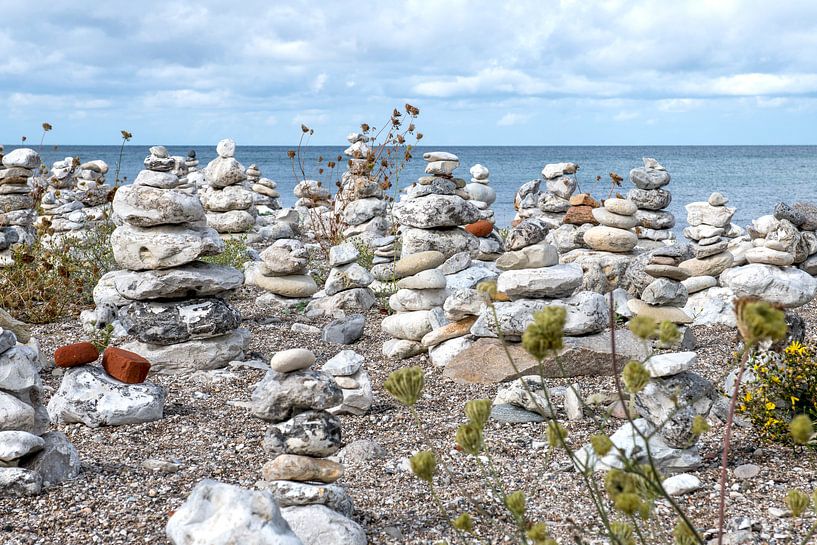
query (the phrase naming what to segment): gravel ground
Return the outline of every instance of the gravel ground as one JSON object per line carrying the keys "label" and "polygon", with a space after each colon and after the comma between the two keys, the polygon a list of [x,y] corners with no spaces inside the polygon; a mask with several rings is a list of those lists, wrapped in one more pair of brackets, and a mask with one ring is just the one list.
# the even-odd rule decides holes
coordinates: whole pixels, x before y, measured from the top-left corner
{"label": "gravel ground", "polygon": [[[254,384],[264,375],[260,370],[240,366],[217,372],[151,377],[168,389],[165,419],[150,424],[93,429],[80,425],[60,426],[79,451],[83,463],[81,476],[33,498],[0,498],[0,544],[91,544],[167,543],[164,533],[166,521],[200,479],[210,478],[251,487],[260,477],[261,467],[267,458],[261,446],[266,425],[234,402],[247,401]],[[369,415],[342,417],[344,443],[370,438],[385,447],[386,459],[364,463],[348,462],[343,480],[356,504],[355,519],[365,527],[371,543],[431,543],[452,538],[452,532],[428,496],[428,491],[407,470],[406,458],[430,443],[445,456],[455,477],[452,483],[441,477],[438,492],[450,514],[474,510],[465,498],[468,494],[494,516],[477,528],[485,543],[509,542],[510,523],[494,508],[475,462],[454,448],[454,430],[464,420],[462,409],[468,399],[494,397],[497,386],[463,386],[450,382],[422,355],[403,362],[386,361],[381,354],[380,311],[369,311],[364,338],[351,348],[365,355],[375,391],[375,403]],[[575,532],[584,535],[590,543],[598,543],[598,525],[578,474],[565,470],[567,456],[544,448],[545,424],[510,424],[491,422],[485,434],[498,475],[508,490],[523,489],[529,497],[529,519],[547,522],[561,543],[570,543]],[[782,507],[786,490],[796,487],[809,491],[817,487],[817,457],[814,453],[761,444],[750,430],[736,429],[731,465],[754,463],[763,467],[759,476],[744,482],[729,478],[728,520],[746,517],[774,543],[793,543],[815,519],[773,518],[767,508]],[[314,351],[322,364],[339,350],[316,337],[289,332],[292,322],[319,324],[294,311],[274,314],[254,307],[255,292],[245,287],[235,299],[252,334],[251,351],[264,360],[283,348],[308,347]],[[716,421],[701,443],[705,466],[694,473],[704,482],[701,490],[677,499],[701,529],[716,527],[717,493],[722,427]],[[726,327],[696,328],[699,362],[694,370],[719,384],[733,366],[729,359],[736,333]],[[407,365],[421,365],[426,372],[426,389],[417,409],[424,426],[419,431],[406,412],[385,395],[381,385],[391,371]],[[60,345],[84,339],[77,319],[34,328],[47,357]],[[596,429],[592,419],[566,423],[570,444],[579,448]],[[162,474],[141,468],[145,459],[175,460],[181,467],[176,473]],[[610,378],[577,379],[584,395],[613,389]],[[808,321],[807,337],[817,342],[817,305],[813,303],[799,311]],[[59,385],[60,371],[45,370],[46,400]],[[662,528],[670,528],[674,519],[666,505],[659,503],[656,514]],[[655,542],[672,542],[658,527],[654,529]],[[614,422],[606,430],[611,433],[621,422]]]}

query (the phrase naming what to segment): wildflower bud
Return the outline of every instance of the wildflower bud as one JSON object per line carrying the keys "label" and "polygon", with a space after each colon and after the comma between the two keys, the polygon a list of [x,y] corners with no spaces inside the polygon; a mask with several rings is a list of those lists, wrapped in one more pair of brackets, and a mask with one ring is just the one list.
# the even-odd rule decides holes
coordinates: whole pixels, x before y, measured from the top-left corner
{"label": "wildflower bud", "polygon": [[454,528],[461,531],[470,533],[473,532],[474,525],[473,524],[473,520],[468,513],[463,513],[453,520],[452,524]]}
{"label": "wildflower bud", "polygon": [[521,491],[516,491],[507,495],[505,499],[505,504],[508,509],[515,517],[519,518],[523,517],[526,509],[526,501],[524,493]]}
{"label": "wildflower bud", "polygon": [[788,329],[783,311],[776,308],[764,301],[747,298],[741,298],[735,304],[736,321],[738,329],[742,337],[747,344],[753,344],[765,340],[780,341],[785,337]]}
{"label": "wildflower bud", "polygon": [[549,447],[554,447],[561,444],[566,439],[568,434],[566,429],[560,424],[557,421],[551,420],[548,424],[547,434]]}
{"label": "wildflower bud", "polygon": [[491,408],[492,404],[491,400],[485,399],[480,400],[472,400],[467,402],[465,406],[465,413],[470,422],[482,429],[484,428],[490,416]]}
{"label": "wildflower bud", "polygon": [[532,545],[557,545],[556,541],[549,537],[549,533],[545,524],[541,522],[536,522],[526,531],[526,537],[531,541]]}
{"label": "wildflower bud", "polygon": [[614,541],[623,545],[635,545],[634,531],[631,524],[621,521],[613,521],[610,525],[610,529],[612,534],[615,539]]}
{"label": "wildflower bud", "polygon": [[657,325],[654,319],[644,316],[636,316],[630,320],[628,326],[632,333],[644,340],[648,339],[654,335],[656,331]]}
{"label": "wildflower bud", "polygon": [[800,490],[790,490],[787,494],[785,500],[786,505],[790,510],[795,518],[800,517],[809,506],[810,502],[809,496]]}
{"label": "wildflower bud", "polygon": [[563,348],[563,340],[566,312],[562,306],[549,306],[533,314],[533,321],[524,332],[522,338],[522,344],[526,351],[539,360],[543,360],[547,356]]}
{"label": "wildflower bud", "polygon": [[410,466],[413,473],[420,479],[430,484],[432,483],[436,470],[436,459],[434,453],[431,451],[421,451],[410,458]]}
{"label": "wildflower bud", "polygon": [[596,434],[590,437],[590,443],[595,453],[599,456],[604,456],[608,454],[614,445],[607,435],[603,434]]}
{"label": "wildflower bud", "polygon": [[643,364],[634,360],[632,360],[625,365],[622,374],[622,378],[626,388],[629,392],[634,394],[640,392],[647,384],[650,378],[650,374]]}
{"label": "wildflower bud", "polygon": [[481,452],[483,445],[483,438],[482,429],[473,423],[468,423],[460,426],[456,433],[455,439],[458,446],[467,454],[476,456]]}
{"label": "wildflower bud", "polygon": [[613,504],[616,509],[627,515],[633,515],[639,511],[641,507],[641,499],[636,493],[628,492],[624,492],[616,495],[613,499]]}
{"label": "wildflower bud", "polygon": [[407,406],[411,406],[415,405],[420,395],[424,385],[424,377],[421,367],[409,367],[400,369],[391,373],[383,385],[384,389],[398,401]]}
{"label": "wildflower bud", "polygon": [[490,298],[493,298],[497,291],[497,286],[496,281],[484,281],[477,284],[476,288],[478,292],[487,296]]}
{"label": "wildflower bud", "polygon": [[710,427],[707,421],[704,417],[700,415],[696,415],[693,419],[692,428],[692,433],[697,436],[698,436],[708,431]]}
{"label": "wildflower bud", "polygon": [[789,428],[793,441],[797,444],[806,445],[814,434],[814,428],[811,419],[804,413],[793,418],[790,423]]}
{"label": "wildflower bud", "polygon": [[673,322],[667,321],[662,321],[658,327],[658,336],[659,340],[663,345],[667,346],[676,344],[679,341],[681,336],[679,328]]}
{"label": "wildflower bud", "polygon": [[679,519],[673,530],[674,545],[697,545],[699,542],[695,532],[683,519]]}

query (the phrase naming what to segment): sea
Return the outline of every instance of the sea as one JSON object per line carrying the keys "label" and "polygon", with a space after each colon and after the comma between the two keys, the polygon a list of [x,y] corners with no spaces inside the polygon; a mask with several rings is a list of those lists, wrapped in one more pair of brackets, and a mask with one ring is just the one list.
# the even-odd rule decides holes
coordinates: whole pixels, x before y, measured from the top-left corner
{"label": "sea", "polygon": [[[395,183],[404,188],[423,174],[422,152],[440,149],[456,154],[462,163],[455,175],[468,179],[470,166],[479,163],[490,169],[490,183],[498,194],[493,207],[498,227],[507,226],[514,218],[513,199],[518,186],[538,177],[546,163],[575,162],[581,167],[578,173],[579,191],[590,193],[597,198],[607,198],[611,191],[610,172],[623,176],[622,186],[611,189],[624,195],[633,186],[628,177],[630,169],[643,165],[642,157],[654,157],[670,172],[672,180],[667,187],[673,195],[668,210],[675,215],[677,233],[686,226],[685,203],[705,200],[714,191],[722,192],[737,211],[732,221],[743,227],[759,216],[771,213],[775,204],[780,201],[790,203],[800,200],[817,201],[817,146],[568,146],[550,147],[528,146],[447,146],[442,148],[420,147],[414,148],[414,157],[400,169]],[[132,181],[141,169],[148,147],[126,144],[120,156],[120,146],[55,146],[46,144],[39,150],[44,162],[49,165],[66,157],[79,157],[81,161],[101,159],[109,164],[108,182],[112,182],[118,163],[120,180]],[[301,169],[287,156],[291,146],[238,146],[235,157],[245,166],[255,163],[264,176],[277,182],[282,206],[287,207],[294,205],[293,187],[302,176]],[[345,160],[332,173],[324,166],[327,161],[337,159],[346,146],[309,146],[300,150],[306,178],[321,180],[327,187],[333,187],[345,167]],[[216,154],[214,145],[166,146],[171,154],[186,156],[189,150],[195,150],[202,169]],[[321,156],[325,172],[319,172]],[[18,146],[5,146],[7,152]]]}

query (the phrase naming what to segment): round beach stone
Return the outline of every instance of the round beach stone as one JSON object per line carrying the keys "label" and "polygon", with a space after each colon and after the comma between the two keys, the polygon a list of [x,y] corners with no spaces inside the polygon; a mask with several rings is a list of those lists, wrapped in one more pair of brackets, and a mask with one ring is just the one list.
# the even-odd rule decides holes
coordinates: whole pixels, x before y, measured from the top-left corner
{"label": "round beach stone", "polygon": [[647,190],[636,188],[632,188],[628,193],[628,199],[634,202],[639,209],[654,210],[660,210],[666,208],[671,204],[672,196],[669,191],[662,189]]}
{"label": "round beach stone", "polygon": [[336,482],[343,474],[343,467],[338,463],[330,460],[290,454],[283,454],[270,461],[266,462],[262,468],[262,478],[267,481],[281,480],[296,481],[314,481],[326,483]]}
{"label": "round beach stone", "polygon": [[428,333],[432,330],[431,313],[428,309],[410,312],[402,312],[388,316],[382,320],[381,327],[384,332],[393,338],[406,340],[419,341]]}
{"label": "round beach stone", "polygon": [[40,165],[41,161],[39,154],[35,150],[28,148],[17,148],[4,155],[0,152],[3,166],[10,168],[17,167],[27,169],[35,169]]}
{"label": "round beach stone", "polygon": [[609,198],[604,201],[603,206],[606,209],[615,214],[626,216],[631,216],[637,212],[637,206],[632,200],[617,198]]}
{"label": "round beach stone", "polygon": [[546,164],[540,174],[546,179],[553,179],[568,174],[575,174],[578,169],[578,165],[576,163],[568,162],[562,162],[560,163]]}
{"label": "round beach stone", "polygon": [[438,251],[433,250],[414,253],[400,258],[394,265],[394,275],[398,278],[403,278],[414,275],[422,271],[440,266],[446,261],[444,254]]}
{"label": "round beach stone", "polygon": [[717,207],[720,206],[724,206],[728,203],[728,199],[724,195],[719,192],[713,192],[708,198],[707,202],[711,206]]}
{"label": "round beach stone", "polygon": [[601,225],[620,229],[630,229],[638,225],[639,221],[634,215],[622,215],[614,213],[605,208],[596,208],[591,211],[593,216]]}
{"label": "round beach stone", "polygon": [[705,258],[695,258],[689,259],[680,263],[678,267],[685,271],[691,276],[718,276],[733,264],[733,256],[728,251]]}
{"label": "round beach stone", "polygon": [[638,243],[638,238],[632,231],[605,226],[594,226],[586,231],[583,236],[584,242],[591,248],[598,251],[606,251],[618,253],[631,252]]}
{"label": "round beach stone", "polygon": [[397,283],[397,288],[402,289],[424,290],[435,289],[442,289],[446,287],[446,279],[444,274],[438,269],[428,269],[411,276],[400,279]]}
{"label": "round beach stone", "polygon": [[755,247],[745,251],[745,258],[750,263],[766,264],[784,267],[792,265],[794,261],[794,256],[789,253],[772,249],[767,247]]}
{"label": "round beach stone", "polygon": [[717,286],[718,280],[713,276],[695,276],[682,280],[682,284],[686,287],[689,294],[697,293],[706,289]]}
{"label": "round beach stone", "polygon": [[483,219],[471,224],[466,225],[464,228],[467,232],[477,237],[483,238],[488,236],[492,233],[494,228],[494,224],[487,220]]}
{"label": "round beach stone", "polygon": [[270,368],[281,373],[286,373],[308,368],[315,363],[316,359],[314,353],[309,350],[301,348],[293,348],[275,353],[270,360]]}
{"label": "round beach stone", "polygon": [[307,275],[271,276],[264,275],[258,263],[252,263],[245,271],[245,280],[247,284],[258,286],[260,288],[271,293],[290,298],[308,298],[315,294],[319,289],[315,281],[311,276]]}
{"label": "round beach stone", "polygon": [[443,305],[448,293],[445,289],[399,289],[389,297],[389,305],[391,309],[397,312],[429,310],[435,307],[439,307]]}

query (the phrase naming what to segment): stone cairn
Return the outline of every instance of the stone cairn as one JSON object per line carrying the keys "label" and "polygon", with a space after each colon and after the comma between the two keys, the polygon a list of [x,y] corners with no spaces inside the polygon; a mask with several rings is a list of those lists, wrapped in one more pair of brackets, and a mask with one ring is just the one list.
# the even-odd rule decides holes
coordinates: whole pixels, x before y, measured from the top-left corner
{"label": "stone cairn", "polygon": [[327,410],[333,414],[341,414],[362,415],[368,412],[374,402],[370,377],[364,366],[364,357],[351,350],[343,350],[326,362],[321,369],[333,377],[337,385],[341,388],[343,395],[343,400],[341,404]]}
{"label": "stone cairn", "polygon": [[639,299],[634,298],[628,300],[627,305],[632,314],[650,317],[658,322],[669,321],[678,324],[686,324],[692,322],[692,317],[683,310],[689,297],[687,286],[682,281],[689,279],[689,273],[679,267],[684,254],[684,249],[676,244],[672,246],[660,247],[650,252],[647,264],[644,269],[644,273],[653,279],[642,291]]}
{"label": "stone cairn", "polygon": [[261,260],[248,263],[245,268],[245,275],[246,283],[256,286],[267,292],[259,297],[256,301],[259,305],[278,305],[286,307],[292,307],[309,303],[313,295],[318,292],[318,287],[314,279],[307,272],[308,258],[308,252],[303,243],[295,239],[279,239],[260,253]]}
{"label": "stone cairn", "polygon": [[349,158],[347,170],[341,175],[340,188],[334,204],[335,211],[341,218],[344,238],[356,236],[367,242],[386,235],[389,231],[390,226],[387,214],[389,208],[385,193],[378,180],[371,173],[371,158],[372,152],[368,145],[369,137],[359,133],[351,133],[346,137],[350,145],[343,152]]}
{"label": "stone cairn", "polygon": [[67,238],[82,239],[101,223],[110,219],[111,213],[110,199],[115,188],[105,184],[105,175],[108,171],[108,165],[100,160],[87,162],[76,166],[75,159],[67,156],[64,160],[55,162],[47,178],[47,186],[41,199],[40,207],[42,211],[37,220],[37,229],[43,233],[41,239],[45,245],[59,244]]}
{"label": "stone cairn", "polygon": [[[341,422],[328,410],[343,405],[344,395],[333,376],[325,372],[308,370],[315,362],[315,355],[307,349],[290,349],[275,354],[270,361],[270,370],[253,390],[250,410],[254,416],[270,423],[263,444],[264,450],[273,458],[262,467],[262,480],[258,484],[260,489],[270,491],[285,512],[303,510],[313,516],[317,525],[321,519],[341,515],[348,519],[353,511],[352,501],[345,489],[335,482],[343,475],[343,465],[327,458],[339,450],[341,443]],[[359,536],[366,540],[362,529],[355,524]],[[344,365],[342,372],[350,371],[349,367]]]}
{"label": "stone cairn", "polygon": [[294,187],[293,192],[297,199],[294,206],[299,215],[299,225],[306,236],[313,239],[328,238],[333,228],[337,227],[331,223],[336,220],[331,212],[332,202],[332,196],[319,180],[302,180]]}
{"label": "stone cairn", "polygon": [[629,176],[632,182],[636,187],[629,190],[628,199],[634,202],[638,208],[635,216],[638,221],[636,231],[638,238],[644,241],[653,241],[657,243],[676,240],[672,228],[675,224],[675,217],[669,212],[665,210],[670,204],[672,197],[670,191],[665,188],[670,182],[671,176],[662,165],[652,158],[643,158],[644,166],[632,169]]}
{"label": "stone cairn", "polygon": [[255,197],[253,192],[245,188],[243,183],[246,179],[244,168],[235,158],[235,142],[230,139],[223,139],[217,145],[218,157],[211,161],[205,169],[206,186],[198,193],[206,211],[207,224],[221,234],[223,238],[246,237],[254,228],[256,221],[256,213],[253,205]]}
{"label": "stone cairn", "polygon": [[48,405],[48,411],[52,421],[63,424],[80,423],[90,427],[136,424],[159,420],[163,417],[163,411],[166,394],[162,386],[145,381],[151,366],[146,359],[136,354],[114,347],[107,347],[104,353],[101,367],[93,365],[99,357],[98,349],[88,341],[60,347],[54,352],[55,367],[66,369],[59,389],[52,397]]}
{"label": "stone cairn", "polygon": [[41,401],[43,386],[39,375],[40,358],[36,343],[22,344],[17,341],[30,341],[25,331],[17,331],[20,338],[11,330],[0,328],[0,495],[25,496],[38,494],[45,488],[77,476],[81,468],[77,451],[62,432],[48,432],[49,422],[48,414]]}
{"label": "stone cairn", "polygon": [[592,215],[600,225],[592,227],[584,233],[583,238],[586,245],[593,250],[616,253],[630,253],[638,243],[638,238],[633,230],[637,226],[639,221],[635,215],[638,209],[635,203],[627,199],[611,198],[604,201],[603,206],[592,209]]}
{"label": "stone cairn", "polygon": [[470,183],[464,187],[470,198],[470,202],[480,210],[481,219],[465,226],[465,230],[478,238],[479,248],[478,259],[486,261],[494,261],[501,255],[504,249],[503,241],[495,229],[494,213],[490,206],[496,201],[496,192],[489,184],[490,173],[487,167],[477,164],[471,167],[470,172],[472,177]]}
{"label": "stone cairn", "polygon": [[18,148],[4,155],[0,146],[0,225],[0,267],[10,266],[13,262],[12,253],[12,244],[32,244],[34,240],[34,232],[33,227],[36,216],[31,186],[29,180],[42,163],[36,151],[28,148]]}
{"label": "stone cairn", "polygon": [[541,174],[546,184],[545,192],[540,191],[541,179],[532,180],[522,185],[515,195],[514,205],[517,212],[514,224],[518,224],[525,219],[537,217],[551,229],[555,229],[562,225],[566,212],[570,207],[570,199],[578,185],[575,175],[579,167],[576,163],[563,162],[565,163],[545,164]]}
{"label": "stone cairn", "polygon": [[393,213],[402,230],[402,257],[425,251],[439,251],[447,258],[465,250],[476,256],[480,248],[477,238],[464,230],[461,226],[473,223],[481,219],[480,209],[469,202],[469,195],[464,189],[466,184],[464,179],[454,177],[454,170],[460,165],[457,156],[446,152],[428,152],[423,157],[427,164],[425,170],[426,176],[420,177],[417,182],[408,187],[400,202],[394,205]]}
{"label": "stone cairn", "polygon": [[277,184],[272,180],[261,175],[261,170],[255,164],[251,164],[247,169],[246,173],[247,179],[246,185],[254,194],[253,204],[259,216],[266,216],[273,215],[274,211],[282,209],[279,200],[280,194],[277,190]]}
{"label": "stone cairn", "polygon": [[307,307],[307,314],[311,316],[333,316],[338,310],[367,310],[373,306],[376,301],[373,291],[369,287],[374,280],[372,274],[364,267],[357,263],[360,256],[359,251],[353,243],[344,243],[330,248],[329,255],[329,264],[330,268],[322,294],[318,292]]}
{"label": "stone cairn", "polygon": [[694,256],[678,265],[690,275],[696,277],[705,276],[710,278],[696,281],[697,292],[717,284],[717,277],[725,270],[733,265],[733,255],[727,250],[729,242],[723,236],[729,226],[736,209],[727,207],[728,199],[720,193],[714,191],[705,202],[694,202],[686,205],[688,227],[684,229],[683,233],[686,238],[692,241],[691,247]]}
{"label": "stone cairn", "polygon": [[241,315],[224,299],[242,284],[242,275],[235,268],[196,261],[202,256],[215,255],[224,250],[224,244],[217,232],[205,225],[205,212],[194,188],[184,183],[173,173],[176,163],[163,146],[154,146],[144,161],[145,167],[130,186],[120,187],[113,200],[113,211],[119,225],[111,236],[114,259],[122,269],[103,275],[94,291],[97,310],[80,316],[91,327],[102,328],[117,318],[124,331],[138,339],[122,347],[150,360],[154,372],[173,372],[220,368],[233,360],[241,359],[249,336],[247,329],[239,329]]}

